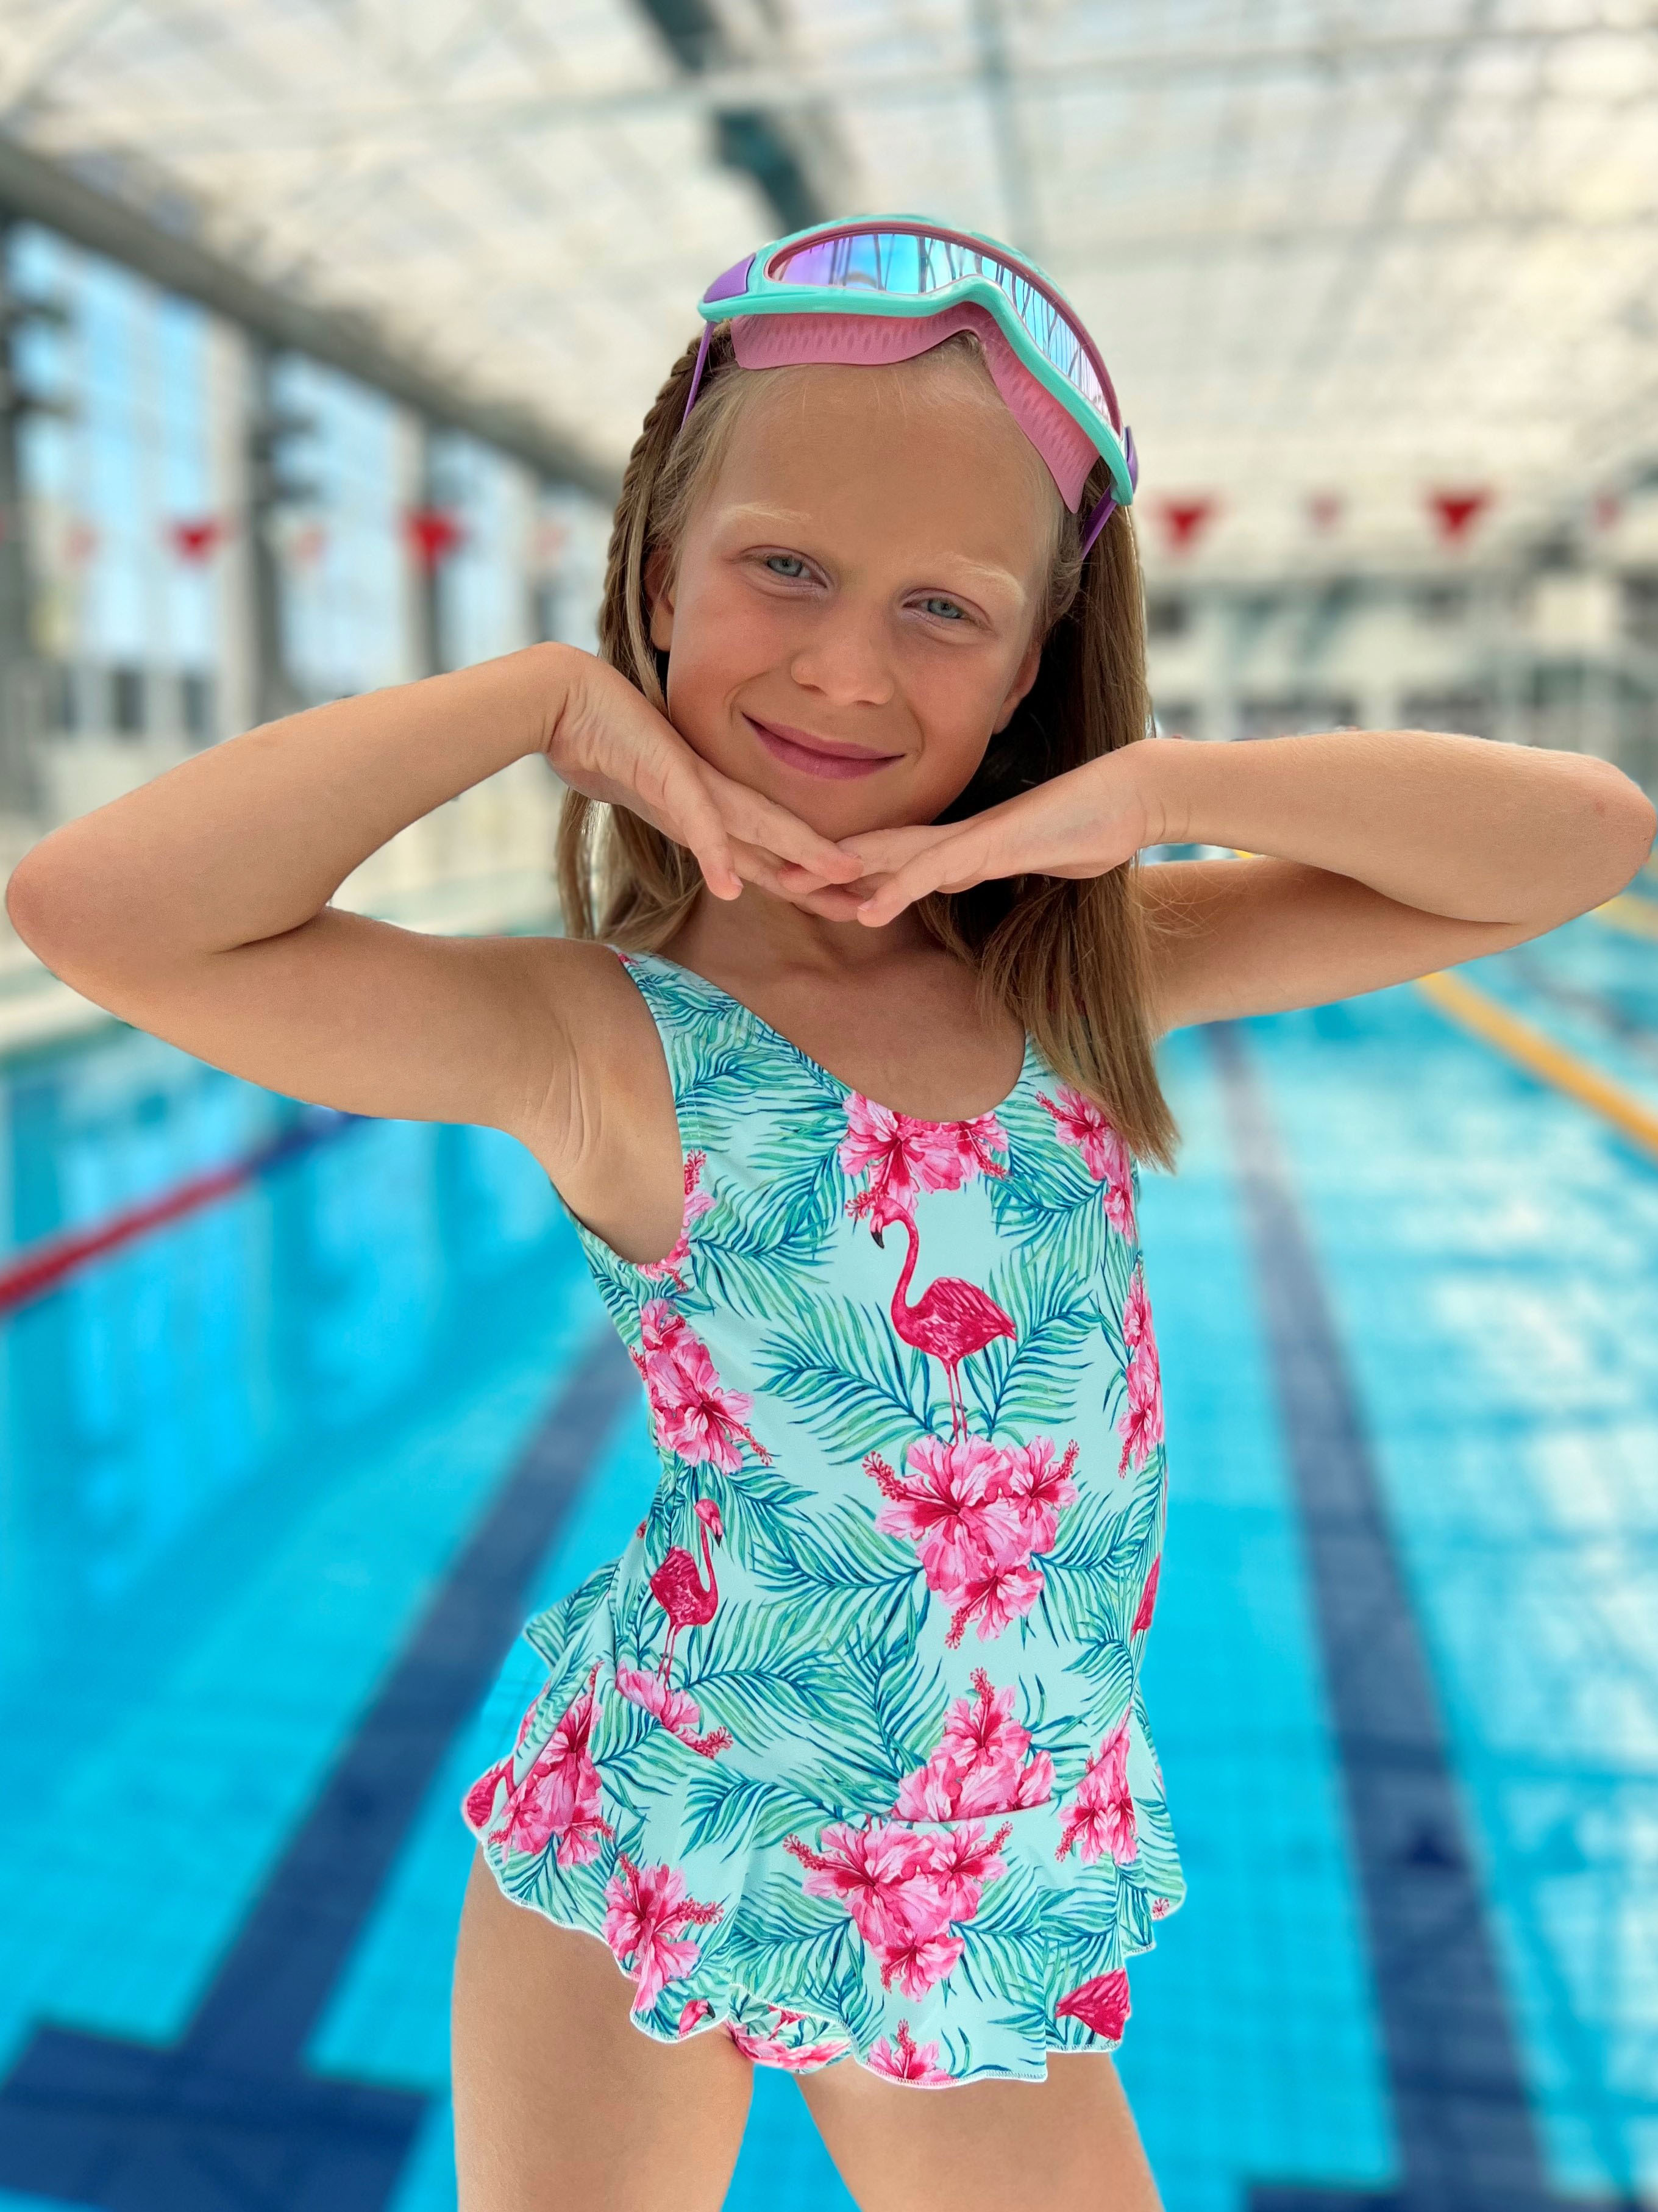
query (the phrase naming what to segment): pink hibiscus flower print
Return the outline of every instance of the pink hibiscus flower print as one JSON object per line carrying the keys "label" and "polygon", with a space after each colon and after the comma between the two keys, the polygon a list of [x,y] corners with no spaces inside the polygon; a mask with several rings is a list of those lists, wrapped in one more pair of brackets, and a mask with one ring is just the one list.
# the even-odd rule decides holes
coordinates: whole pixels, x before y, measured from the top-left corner
{"label": "pink hibiscus flower print", "polygon": [[1103,1198],[1105,1211],[1113,1228],[1126,1237],[1134,1233],[1131,1156],[1126,1143],[1095,1103],[1067,1085],[1060,1085],[1057,1101],[1039,1091],[1038,1100],[1054,1119],[1060,1140],[1080,1151],[1090,1176],[1104,1185]]}
{"label": "pink hibiscus flower print", "polygon": [[997,1559],[1015,1556],[1023,1548],[1021,1516],[1015,1504],[992,1497],[991,1482],[1005,1468],[1005,1454],[982,1440],[970,1437],[948,1443],[929,1436],[909,1447],[903,1479],[877,1455],[871,1454],[863,1463],[888,1501],[876,1514],[877,1529],[908,1539],[917,1548],[929,1587],[949,1599]]}
{"label": "pink hibiscus flower print", "polygon": [[649,2010],[668,1983],[690,1973],[701,1954],[697,1942],[677,1936],[684,1926],[707,1925],[720,1917],[723,1908],[717,1903],[701,1903],[689,1899],[680,1872],[665,1864],[641,1869],[623,1853],[617,1853],[617,1869],[606,1885],[604,1936],[620,1964],[628,1968],[639,1986],[632,2008],[636,2013]]}
{"label": "pink hibiscus flower print", "polygon": [[891,1943],[881,1948],[880,1971],[883,1987],[891,1987],[895,1978],[906,1995],[918,2000],[934,1984],[945,1978],[960,1959],[964,1945],[962,1936],[940,1930],[926,1934],[910,1930]]}
{"label": "pink hibiscus flower print", "polygon": [[679,2037],[683,2038],[694,2031],[701,2022],[712,2015],[713,2007],[708,2001],[699,1998],[687,1999],[680,2013],[677,2032]]}
{"label": "pink hibiscus flower print", "polygon": [[700,1174],[706,1159],[706,1153],[697,1150],[684,1156],[684,1205],[679,1236],[671,1249],[659,1261],[640,1265],[638,1272],[651,1280],[670,1279],[682,1291],[684,1287],[682,1271],[689,1260],[690,1231],[693,1223],[711,1209],[714,1202],[711,1194],[699,1189]]}
{"label": "pink hibiscus flower print", "polygon": [[1005,1157],[1009,1147],[1006,1133],[993,1112],[941,1126],[947,1128],[956,1146],[964,1182],[978,1174],[1003,1178],[1008,1174]]}
{"label": "pink hibiscus flower print", "polygon": [[877,1954],[884,1987],[896,1982],[910,1997],[918,1997],[948,1974],[962,1954],[963,1939],[951,1927],[976,1913],[984,1887],[1007,1870],[999,1852],[1011,1830],[1007,1823],[987,1838],[982,1823],[969,1822],[950,1833],[921,1832],[872,1818],[862,1826],[835,1823],[824,1830],[818,1851],[795,1835],[784,1838],[784,1845],[806,1869],[804,1883],[807,1893],[831,1898],[846,1908],[863,1939]]}
{"label": "pink hibiscus flower print", "polygon": [[872,2070],[890,2079],[926,2087],[950,2086],[953,2077],[939,2065],[939,2045],[933,2040],[917,2045],[907,2021],[899,2021],[893,2039],[880,2038],[872,2047],[866,2062]]}
{"label": "pink hibiscus flower print", "polygon": [[969,1920],[977,1911],[984,1887],[1007,1871],[1000,1851],[1011,1831],[1011,1823],[1004,1823],[992,1836],[987,1837],[984,1821],[966,1821],[952,1830],[934,1837],[927,1878],[938,1903],[941,1923]]}
{"label": "pink hibiscus flower print", "polygon": [[1075,1441],[1069,1444],[1062,1458],[1057,1458],[1054,1441],[1040,1437],[1006,1452],[1005,1464],[990,1476],[987,1496],[1010,1501],[1019,1515],[1022,1533],[1028,1552],[1041,1553],[1051,1550],[1056,1541],[1061,1510],[1076,1501],[1077,1491],[1071,1478],[1079,1453]]}
{"label": "pink hibiscus flower print", "polygon": [[918,1921],[926,1926],[936,1922],[936,1909],[925,1877],[932,1856],[930,1839],[888,1823],[872,1821],[863,1827],[836,1822],[823,1830],[821,1850],[814,1850],[799,1836],[785,1837],[784,1846],[806,1869],[803,1887],[807,1894],[832,1899],[844,1906],[867,1944],[883,1948],[909,1934]]}
{"label": "pink hibiscus flower print", "polygon": [[1083,1861],[1092,1863],[1108,1853],[1119,1865],[1131,1863],[1139,1850],[1134,1807],[1127,1780],[1129,1719],[1127,1715],[1102,1741],[1099,1751],[1090,1762],[1069,1805],[1065,1807],[1056,1857],[1063,1858],[1076,1843]]}
{"label": "pink hibiscus flower print", "polygon": [[[671,1350],[678,1340],[688,1332],[688,1323],[665,1299],[652,1298],[641,1306],[640,1316],[642,1357],[646,1361]],[[635,1355],[635,1365],[640,1364],[640,1357]]]}
{"label": "pink hibiscus flower print", "polygon": [[1134,1352],[1126,1372],[1127,1402],[1117,1422],[1117,1432],[1124,1439],[1118,1472],[1120,1476],[1127,1474],[1131,1461],[1136,1471],[1143,1468],[1154,1448],[1163,1441],[1164,1431],[1159,1364],[1155,1345],[1148,1339]]}
{"label": "pink hibiscus flower print", "polygon": [[721,1382],[706,1345],[665,1300],[653,1299],[641,1311],[641,1348],[633,1359],[644,1381],[659,1443],[691,1465],[714,1464],[729,1474],[741,1468],[744,1446],[768,1465],[771,1455],[754,1437],[744,1420],[753,1404],[751,1395],[727,1388]]}
{"label": "pink hibiscus flower print", "polygon": [[1127,1972],[1118,1969],[1085,1982],[1063,1996],[1055,2008],[1056,2017],[1075,2016],[1096,2033],[1120,2042],[1131,2009]]}
{"label": "pink hibiscus flower print", "polygon": [[950,1595],[957,1602],[944,1640],[947,1649],[958,1647],[968,1626],[976,1620],[978,1638],[982,1642],[999,1637],[1012,1620],[1029,1613],[1042,1594],[1046,1581],[1041,1569],[1031,1565],[1023,1539],[1016,1539],[1009,1552],[993,1557]]}
{"label": "pink hibiscus flower print", "polygon": [[1125,1343],[1131,1347],[1152,1340],[1152,1322],[1142,1268],[1137,1265],[1125,1297],[1121,1324]]}
{"label": "pink hibiscus flower print", "polygon": [[[464,1814],[473,1831],[513,1851],[538,1853],[554,1843],[558,1865],[585,1864],[597,1856],[600,1838],[614,1832],[603,1817],[600,1780],[588,1748],[594,1714],[593,1685],[598,1668],[596,1662],[584,1688],[569,1706],[525,1774],[515,1784],[512,1781],[513,1759],[503,1761],[476,1783],[465,1801]],[[507,1793],[500,1825],[490,1827],[497,1787],[505,1779]]]}
{"label": "pink hibiscus flower print", "polygon": [[1005,1170],[993,1156],[1008,1149],[1005,1133],[993,1114],[950,1124],[914,1120],[855,1093],[847,1099],[847,1134],[838,1148],[839,1161],[849,1176],[867,1176],[867,1184],[848,1201],[847,1212],[877,1232],[914,1213],[916,1199],[925,1191],[958,1189],[976,1173],[1004,1174]]}
{"label": "pink hibiscus flower print", "polygon": [[973,1673],[974,1695],[952,1702],[939,1744],[924,1765],[904,1777],[894,1809],[902,1818],[944,1820],[1018,1810],[1048,1800],[1053,1786],[1052,1760],[1045,1751],[1029,1757],[1029,1733],[1012,1717],[1013,1687],[994,1688],[982,1667]]}
{"label": "pink hibiscus flower print", "polygon": [[1154,1562],[1143,1589],[1139,1607],[1130,1630],[1131,1635],[1148,1630],[1151,1625],[1156,1601],[1160,1571],[1161,1554]]}
{"label": "pink hibiscus flower print", "polygon": [[618,1665],[613,1677],[619,1693],[649,1711],[665,1728],[694,1751],[711,1759],[733,1741],[730,1730],[721,1725],[703,1735],[700,1707],[686,1690],[672,1688],[658,1670],[644,1671]]}

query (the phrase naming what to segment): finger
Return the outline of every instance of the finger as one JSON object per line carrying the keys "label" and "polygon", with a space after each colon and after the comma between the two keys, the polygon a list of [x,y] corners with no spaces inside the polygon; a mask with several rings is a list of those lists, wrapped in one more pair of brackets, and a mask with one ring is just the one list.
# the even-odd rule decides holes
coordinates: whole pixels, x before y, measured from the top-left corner
{"label": "finger", "polygon": [[934,891],[956,892],[983,879],[987,871],[975,862],[974,848],[978,840],[948,840],[928,848],[890,874],[858,908],[857,918],[869,927],[883,927],[916,900]]}
{"label": "finger", "polygon": [[857,873],[857,863],[834,842],[776,802],[703,763],[703,773],[721,817],[734,835],[768,848],[780,858],[803,864],[824,880],[847,881]]}
{"label": "finger", "polygon": [[667,833],[690,849],[712,895],[727,901],[740,896],[743,884],[736,862],[732,840],[715,802],[693,766],[675,763],[665,782],[665,808],[674,825]]}
{"label": "finger", "polygon": [[[744,876],[784,901],[829,919],[846,921],[855,918],[860,899],[874,885],[866,882],[853,886],[827,885],[791,864],[780,863],[762,848],[738,840],[732,849]],[[792,877],[804,877],[804,882],[790,881]]]}
{"label": "finger", "polygon": [[959,835],[959,825],[906,825],[859,833],[837,841],[840,849],[860,860],[867,874],[885,876],[893,872],[919,854]]}

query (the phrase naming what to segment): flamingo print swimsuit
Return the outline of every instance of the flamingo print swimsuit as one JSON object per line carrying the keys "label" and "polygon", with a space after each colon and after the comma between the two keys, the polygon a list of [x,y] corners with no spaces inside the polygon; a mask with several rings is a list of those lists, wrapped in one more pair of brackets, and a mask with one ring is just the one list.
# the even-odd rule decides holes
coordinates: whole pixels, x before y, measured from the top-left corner
{"label": "flamingo print swimsuit", "polygon": [[919,2087],[1046,2075],[1048,2051],[1115,2049],[1130,2009],[1127,1965],[1185,1892],[1139,1680],[1157,1593],[1167,1493],[1159,1371],[1136,1226],[1139,1167],[1100,1110],[1048,1073],[1030,1040],[1015,1089],[993,1112],[949,1123],[909,1118],[852,1091],[720,988],[659,955],[619,953],[662,1037],[678,1117],[686,1192],[681,1236],[659,1262],[633,1266],[579,1222],[581,1246],[640,1376],[662,1475],[628,1548],[524,1629],[550,1672],[504,1753],[466,1792],[461,1810],[507,1895],[605,1942],[634,1985],[633,2020],[657,2039],[724,2032],[756,2061],[803,2071],[847,2058]]}

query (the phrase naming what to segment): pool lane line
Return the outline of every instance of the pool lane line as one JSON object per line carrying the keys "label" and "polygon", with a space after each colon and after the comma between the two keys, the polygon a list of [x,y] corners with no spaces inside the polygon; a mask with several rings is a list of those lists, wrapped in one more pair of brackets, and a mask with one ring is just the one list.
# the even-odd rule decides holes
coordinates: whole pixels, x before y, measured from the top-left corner
{"label": "pool lane line", "polygon": [[262,1146],[217,1169],[207,1170],[85,1229],[65,1231],[30,1244],[0,1267],[0,1316],[43,1295],[85,1267],[143,1236],[228,1197],[275,1168],[356,1126],[365,1117],[327,1109],[307,1109],[298,1121]]}
{"label": "pool lane line", "polygon": [[1448,1018],[1497,1048],[1530,1073],[1598,1113],[1658,1161],[1658,1113],[1634,1094],[1458,975],[1442,970],[1417,979],[1416,987]]}
{"label": "pool lane line", "polygon": [[1611,928],[1637,938],[1658,940],[1658,899],[1624,892],[1590,911],[1593,919]]}
{"label": "pool lane line", "polygon": [[1545,963],[1535,958],[1527,945],[1512,947],[1503,955],[1505,972],[1517,978],[1530,994],[1570,1014],[1586,1018],[1625,1048],[1658,1066],[1658,1025],[1632,1013],[1611,994],[1570,981],[1552,973]]}
{"label": "pool lane line", "polygon": [[1218,1023],[1206,1031],[1222,1091],[1248,1233],[1285,1448],[1296,1492],[1346,1812],[1348,1849],[1358,1878],[1400,2174],[1382,2191],[1258,2182],[1248,2191],[1249,2212],[1541,2212],[1591,2202],[1551,2195],[1427,1654],[1398,1555],[1359,1399],[1260,1074],[1236,1023]]}
{"label": "pool lane line", "polygon": [[0,2087],[0,2188],[102,2212],[385,2212],[429,2102],[426,2094],[305,2070],[304,2051],[392,1875],[452,1743],[476,1713],[522,1624],[531,1583],[639,1380],[608,1320],[587,1340],[540,1425],[425,1610],[251,1905],[180,2040],[165,2048],[42,2024]]}

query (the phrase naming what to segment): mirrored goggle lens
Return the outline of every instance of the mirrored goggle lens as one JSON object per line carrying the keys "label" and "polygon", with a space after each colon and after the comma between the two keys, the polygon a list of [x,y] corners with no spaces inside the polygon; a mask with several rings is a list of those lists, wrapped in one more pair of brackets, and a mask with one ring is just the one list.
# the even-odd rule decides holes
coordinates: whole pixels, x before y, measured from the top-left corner
{"label": "mirrored goggle lens", "polygon": [[766,272],[774,278],[811,286],[917,297],[941,290],[967,275],[987,278],[1006,297],[1027,334],[1050,364],[1110,422],[1114,412],[1090,357],[1068,318],[1022,273],[987,252],[956,240],[922,234],[869,231],[807,241],[772,259]]}

